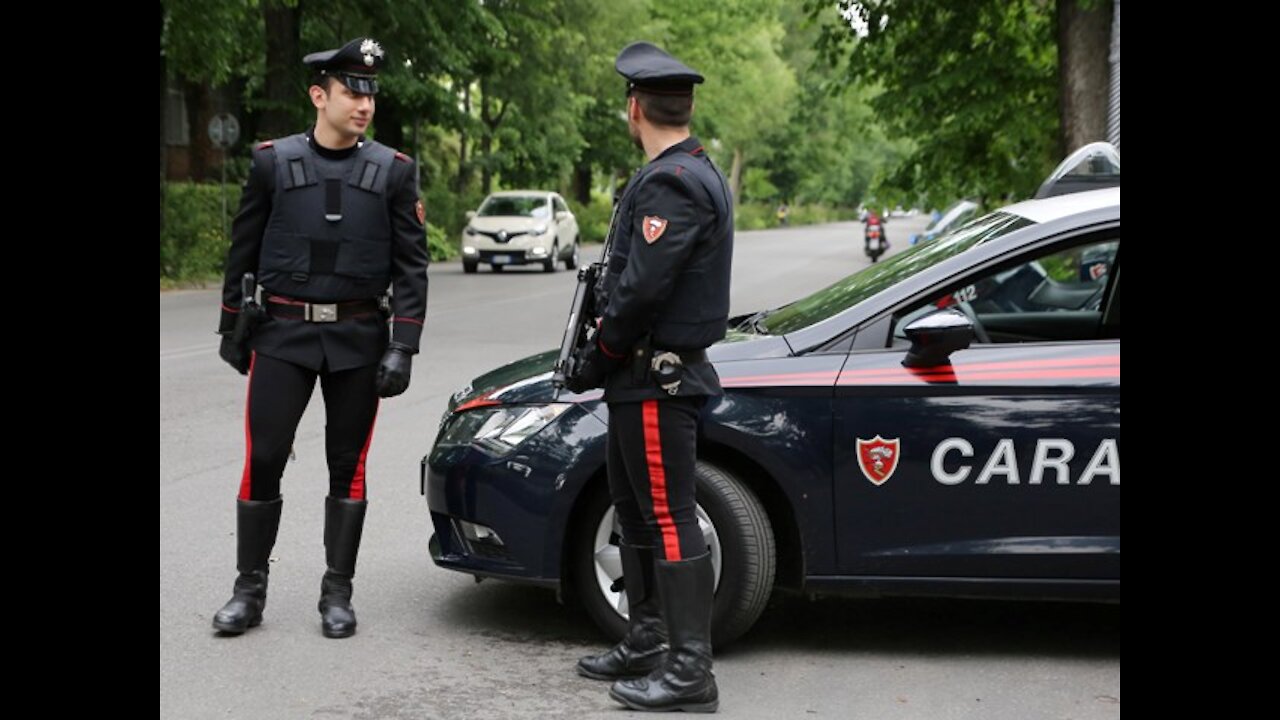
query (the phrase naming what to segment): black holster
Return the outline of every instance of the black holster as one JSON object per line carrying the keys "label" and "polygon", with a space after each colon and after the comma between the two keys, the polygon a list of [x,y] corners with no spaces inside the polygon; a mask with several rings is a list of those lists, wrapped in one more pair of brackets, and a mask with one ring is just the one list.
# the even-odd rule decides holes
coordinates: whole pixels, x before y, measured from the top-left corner
{"label": "black holster", "polygon": [[630,358],[631,380],[632,384],[638,386],[644,384],[648,377],[650,369],[650,362],[652,355],[651,335],[646,333],[630,350]]}
{"label": "black holster", "polygon": [[234,344],[244,353],[249,352],[248,343],[256,327],[267,319],[265,308],[255,300],[256,287],[253,273],[246,273],[242,279],[242,296],[241,311],[236,319],[231,338]]}
{"label": "black holster", "polygon": [[256,327],[266,319],[266,311],[261,305],[255,302],[244,303],[236,320],[232,334],[232,340],[239,347],[247,351],[249,341]]}

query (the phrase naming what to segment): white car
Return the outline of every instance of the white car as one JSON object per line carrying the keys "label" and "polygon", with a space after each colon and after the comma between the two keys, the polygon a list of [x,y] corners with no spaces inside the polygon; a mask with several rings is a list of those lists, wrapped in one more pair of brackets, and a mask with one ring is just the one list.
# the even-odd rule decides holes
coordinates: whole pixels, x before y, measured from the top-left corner
{"label": "white car", "polygon": [[488,263],[496,273],[508,265],[541,264],[546,272],[555,272],[558,260],[568,269],[576,268],[579,261],[579,231],[575,217],[559,194],[552,191],[499,191],[488,196],[477,211],[467,211],[468,222],[462,236],[463,266],[465,273],[474,273],[481,262]]}

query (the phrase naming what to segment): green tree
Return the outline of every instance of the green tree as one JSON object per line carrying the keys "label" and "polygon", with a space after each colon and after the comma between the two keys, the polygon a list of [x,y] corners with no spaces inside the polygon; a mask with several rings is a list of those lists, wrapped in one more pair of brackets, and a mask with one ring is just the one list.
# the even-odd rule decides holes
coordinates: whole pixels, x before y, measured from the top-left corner
{"label": "green tree", "polygon": [[654,16],[666,25],[665,43],[659,43],[708,79],[696,91],[693,130],[705,141],[710,141],[709,151],[729,173],[730,186],[736,196],[740,193],[742,173],[754,156],[767,157],[769,134],[788,123],[786,109],[794,99],[796,88],[794,73],[779,55],[785,31],[779,15],[783,0],[739,0],[733,3],[719,2],[691,5],[680,0],[653,0]]}
{"label": "green tree", "polygon": [[[1098,104],[1072,100],[1072,112],[1063,115],[1063,66],[1076,87],[1090,84],[1091,97],[1106,96],[1106,76],[1095,71],[1081,75],[1070,70],[1082,60],[1074,50],[1100,38],[1105,49],[1110,25],[1109,1],[1093,1],[1082,11],[1078,0],[1060,0],[1053,7],[1040,0],[977,0],[962,4],[930,0],[883,0],[879,2],[839,1],[837,9],[848,22],[825,31],[820,46],[829,63],[847,60],[848,80],[885,89],[871,104],[894,135],[913,139],[916,148],[885,184],[907,193],[926,186],[930,195],[973,195],[987,204],[999,199],[1028,196],[1066,151],[1065,144],[1096,133],[1091,139],[1100,139],[1104,122],[1084,119]],[[812,14],[831,13],[831,5],[820,0],[807,0]],[[1060,65],[1060,40],[1066,40],[1072,49],[1061,54],[1075,59]],[[1081,133],[1073,130],[1082,123],[1098,128]]]}

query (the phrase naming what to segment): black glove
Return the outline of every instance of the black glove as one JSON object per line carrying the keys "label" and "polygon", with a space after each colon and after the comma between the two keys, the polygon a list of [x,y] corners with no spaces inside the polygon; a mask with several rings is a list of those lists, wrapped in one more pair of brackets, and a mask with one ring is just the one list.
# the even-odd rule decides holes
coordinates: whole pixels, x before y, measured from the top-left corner
{"label": "black glove", "polygon": [[410,379],[412,355],[412,349],[405,345],[392,342],[385,353],[377,371],[375,386],[379,397],[386,398],[397,396],[405,391],[409,385]]}
{"label": "black glove", "polygon": [[575,393],[582,393],[590,389],[602,387],[607,377],[617,365],[618,360],[607,357],[594,341],[578,352],[578,361],[576,365],[576,372],[571,376],[565,378],[565,387]]}
{"label": "black glove", "polygon": [[242,346],[234,341],[229,334],[222,337],[218,355],[242,375],[247,375],[250,366],[251,352],[247,346]]}

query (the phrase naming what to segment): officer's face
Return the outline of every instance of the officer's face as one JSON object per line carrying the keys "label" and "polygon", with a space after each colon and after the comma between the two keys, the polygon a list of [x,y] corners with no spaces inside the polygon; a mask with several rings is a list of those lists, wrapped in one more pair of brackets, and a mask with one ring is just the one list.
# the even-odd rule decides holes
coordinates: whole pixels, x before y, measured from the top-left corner
{"label": "officer's face", "polygon": [[319,112],[319,119],[341,136],[350,137],[362,136],[366,131],[373,117],[375,109],[374,96],[356,93],[336,79],[331,81],[327,92],[315,92],[317,87],[312,88],[313,103]]}

